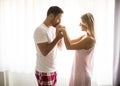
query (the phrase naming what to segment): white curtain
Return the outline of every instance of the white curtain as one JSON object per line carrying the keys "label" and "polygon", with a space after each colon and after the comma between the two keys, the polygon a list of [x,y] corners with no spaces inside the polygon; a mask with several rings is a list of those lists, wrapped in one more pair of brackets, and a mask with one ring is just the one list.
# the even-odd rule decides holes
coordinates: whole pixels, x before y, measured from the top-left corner
{"label": "white curtain", "polygon": [[[112,84],[112,80],[113,50],[113,38],[114,18],[114,0],[63,0],[0,0],[0,71],[4,71],[6,70],[14,72],[23,72],[27,73],[34,72],[34,70],[36,59],[36,53],[33,38],[33,33],[36,27],[40,25],[44,20],[46,16],[47,9],[52,5],[57,5],[61,7],[64,11],[62,22],[67,28],[67,30],[71,38],[72,39],[77,37],[82,34],[80,31],[79,22],[80,24],[80,17],[83,13],[87,12],[91,12],[94,16],[95,18],[96,28],[96,34],[97,42],[94,57],[95,58],[94,65],[94,74],[93,79],[95,79],[97,83],[102,85],[105,84]],[[68,51],[64,49],[58,53],[58,73],[59,71],[58,79],[58,83],[62,84],[62,79],[65,79],[68,84],[69,80],[71,69],[72,62],[74,58],[73,56],[74,52],[75,51]],[[67,74],[64,77],[63,74]],[[64,84],[60,86],[66,86]]]}

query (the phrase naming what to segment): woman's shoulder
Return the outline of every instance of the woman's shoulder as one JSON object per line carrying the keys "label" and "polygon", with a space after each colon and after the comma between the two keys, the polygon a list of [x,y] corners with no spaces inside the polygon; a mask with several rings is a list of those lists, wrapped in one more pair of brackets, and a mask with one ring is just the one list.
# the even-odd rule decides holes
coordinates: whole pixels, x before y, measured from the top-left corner
{"label": "woman's shoulder", "polygon": [[87,36],[86,35],[85,40],[92,42],[96,42],[95,38],[91,36]]}
{"label": "woman's shoulder", "polygon": [[94,40],[96,39],[91,36],[87,36],[82,40],[86,41],[84,42],[86,46],[85,45],[86,49],[93,48],[91,47],[95,46],[96,41]]}

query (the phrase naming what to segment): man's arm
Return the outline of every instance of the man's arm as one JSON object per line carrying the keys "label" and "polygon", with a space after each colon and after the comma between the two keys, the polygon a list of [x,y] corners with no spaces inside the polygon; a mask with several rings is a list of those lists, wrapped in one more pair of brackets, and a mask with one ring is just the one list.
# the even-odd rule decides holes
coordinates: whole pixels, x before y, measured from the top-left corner
{"label": "man's arm", "polygon": [[58,34],[54,40],[52,41],[54,42],[49,43],[47,42],[43,43],[39,43],[37,44],[40,50],[44,56],[48,55],[48,54],[54,47],[63,36],[61,33],[58,33]]}

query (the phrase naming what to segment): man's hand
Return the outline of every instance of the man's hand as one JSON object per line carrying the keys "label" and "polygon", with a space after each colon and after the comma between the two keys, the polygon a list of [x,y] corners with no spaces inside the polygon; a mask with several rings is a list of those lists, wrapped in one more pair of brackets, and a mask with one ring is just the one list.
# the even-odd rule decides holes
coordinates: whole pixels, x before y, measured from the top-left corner
{"label": "man's hand", "polygon": [[59,31],[56,36],[58,39],[61,39],[63,36],[62,32]]}
{"label": "man's hand", "polygon": [[65,30],[65,26],[59,25],[57,25],[56,28],[56,34],[57,36],[59,32],[60,33],[62,34],[62,31]]}
{"label": "man's hand", "polygon": [[61,50],[62,50],[63,42],[62,38],[63,36],[62,32],[58,32],[57,37],[59,40],[57,44],[58,48]]}
{"label": "man's hand", "polygon": [[[59,37],[63,37],[63,33],[61,32],[60,28],[65,28],[65,27],[61,25],[57,25],[56,28],[56,35],[59,35]],[[57,44],[59,49],[62,50],[63,42],[62,38],[61,38],[58,43],[59,44]]]}

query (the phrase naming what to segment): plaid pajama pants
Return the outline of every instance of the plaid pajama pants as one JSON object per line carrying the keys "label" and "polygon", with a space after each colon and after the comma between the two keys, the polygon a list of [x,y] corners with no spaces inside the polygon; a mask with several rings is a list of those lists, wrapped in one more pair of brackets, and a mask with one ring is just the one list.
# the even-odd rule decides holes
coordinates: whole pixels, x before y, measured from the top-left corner
{"label": "plaid pajama pants", "polygon": [[38,84],[38,86],[55,86],[57,79],[56,80],[57,73],[55,72],[48,73],[40,72],[36,71],[35,74]]}

